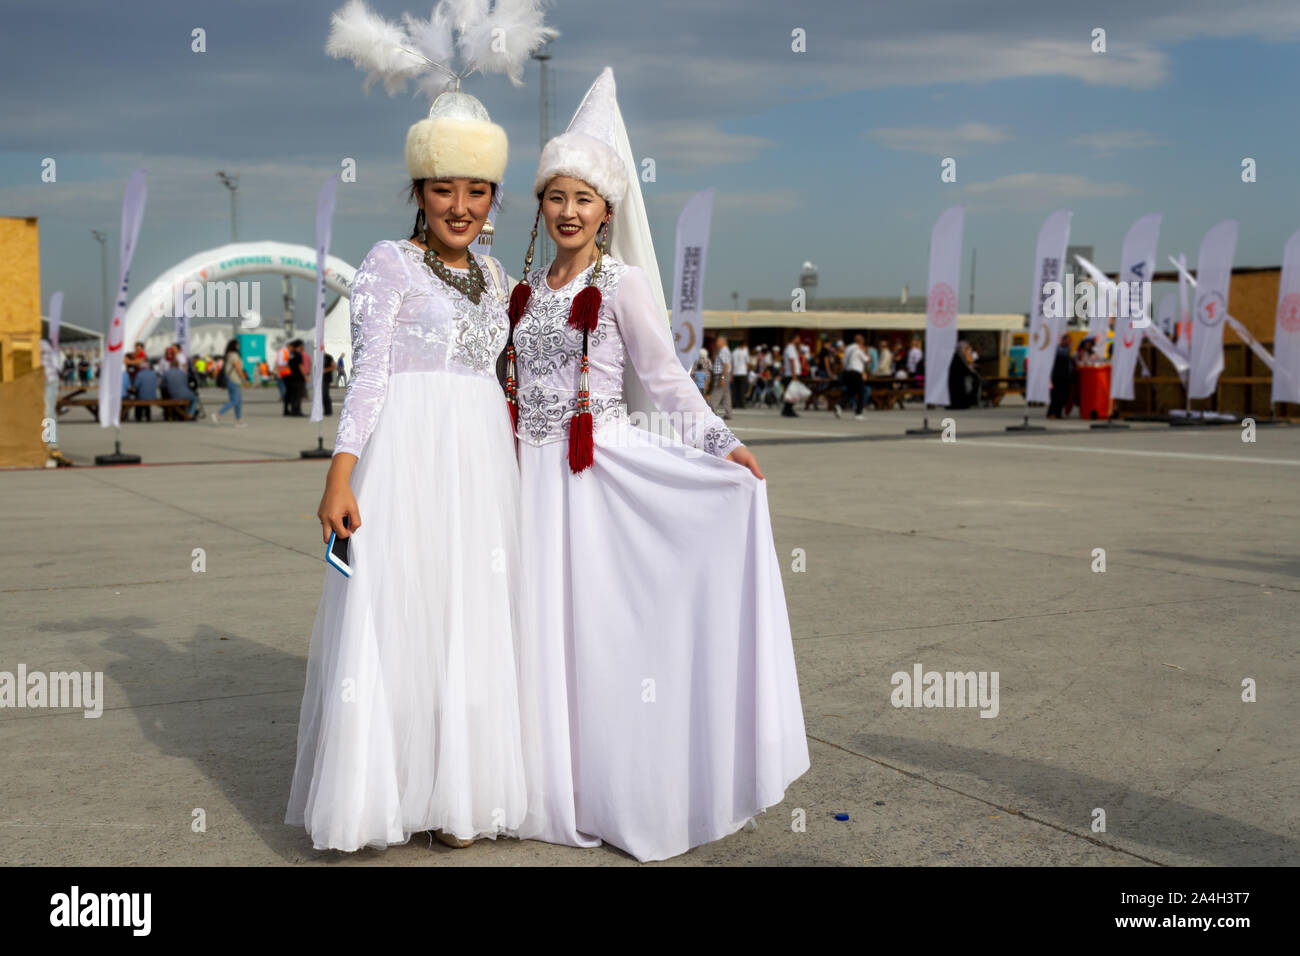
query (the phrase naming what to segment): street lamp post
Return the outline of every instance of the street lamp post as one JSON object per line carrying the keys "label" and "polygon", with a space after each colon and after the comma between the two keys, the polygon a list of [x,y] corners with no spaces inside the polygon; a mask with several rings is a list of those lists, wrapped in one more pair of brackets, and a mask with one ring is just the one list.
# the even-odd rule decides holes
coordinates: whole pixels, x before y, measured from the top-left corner
{"label": "street lamp post", "polygon": [[[236,193],[238,186],[239,173],[227,174],[223,171],[217,171],[216,175],[230,192],[231,204],[231,244],[237,242],[237,220]],[[231,315],[233,337],[238,338],[240,325],[240,316],[236,314]],[[231,312],[237,313],[237,309]]]}
{"label": "street lamp post", "polygon": [[107,334],[111,318],[109,314],[108,276],[107,269],[107,232],[99,230],[91,229],[92,236],[101,244],[101,262],[103,321],[103,328]]}

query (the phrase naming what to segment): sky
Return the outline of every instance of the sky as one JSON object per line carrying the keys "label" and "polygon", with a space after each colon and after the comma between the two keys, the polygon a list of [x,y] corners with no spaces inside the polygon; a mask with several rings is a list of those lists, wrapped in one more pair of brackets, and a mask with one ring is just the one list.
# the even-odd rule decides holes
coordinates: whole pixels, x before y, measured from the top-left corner
{"label": "sky", "polygon": [[[804,260],[817,264],[821,296],[873,296],[925,290],[930,228],[943,209],[966,205],[960,309],[968,310],[971,250],[977,250],[975,312],[1026,312],[1030,305],[1034,240],[1044,217],[1059,207],[1074,210],[1070,244],[1094,246],[1097,265],[1114,273],[1124,232],[1141,214],[1162,213],[1158,261],[1185,251],[1192,267],[1203,233],[1223,218],[1240,220],[1236,266],[1278,266],[1286,239],[1300,227],[1300,130],[1293,107],[1300,74],[1300,4],[1296,0],[1060,3],[1054,0],[861,2],[555,0],[546,19],[555,28],[553,134],[561,130],[601,68],[612,65],[633,152],[654,160],[655,182],[642,183],[665,287],[670,287],[675,223],[685,201],[705,187],[717,190],[703,301],[713,310],[752,298],[789,298]],[[132,169],[147,169],[148,203],[131,277],[137,289],[189,255],[230,241],[230,199],[214,172],[239,172],[239,237],[313,244],[315,199],[323,180],[354,158],[359,178],[340,187],[331,252],[356,265],[377,240],[408,236],[416,209],[407,203],[403,147],[407,128],[428,111],[424,97],[362,90],[363,74],[322,50],[338,0],[237,0],[116,3],[0,0],[0,215],[40,218],[42,302],[65,290],[64,321],[102,329],[100,250],[90,230],[108,231],[110,286],[116,283],[122,193]],[[493,254],[518,276],[536,206],[529,194],[540,150],[538,67],[530,62],[520,89],[501,76],[472,75],[464,83],[508,132],[511,151]],[[371,9],[393,20],[405,11],[427,18],[433,4],[371,0]],[[309,315],[315,287],[296,280],[299,324]],[[278,279],[263,287],[264,312],[274,315],[279,289]],[[956,160],[956,182],[941,182],[941,162]],[[1241,181],[1245,158],[1255,160],[1256,182]],[[205,31],[206,51],[192,51],[194,29]],[[47,159],[55,160],[56,181],[41,181]],[[1092,50],[1098,28],[1105,30],[1105,53]],[[793,31],[803,31],[807,49],[794,51]]]}

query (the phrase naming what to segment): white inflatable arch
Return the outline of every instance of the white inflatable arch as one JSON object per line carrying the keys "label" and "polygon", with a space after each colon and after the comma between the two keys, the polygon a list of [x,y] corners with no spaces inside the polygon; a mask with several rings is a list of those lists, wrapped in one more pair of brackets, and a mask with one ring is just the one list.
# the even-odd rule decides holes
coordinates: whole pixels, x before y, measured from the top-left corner
{"label": "white inflatable arch", "polygon": [[[187,282],[207,283],[230,282],[246,275],[271,273],[307,279],[314,283],[316,279],[316,250],[309,246],[264,240],[229,244],[195,254],[166,271],[140,290],[127,308],[124,323],[124,340],[129,348],[146,339],[162,321],[172,321],[174,297],[178,289],[183,296]],[[335,355],[350,351],[350,288],[356,268],[333,255],[326,258],[325,288],[344,297],[325,318],[325,349]],[[190,317],[191,326],[222,320],[234,320],[231,314],[218,316],[203,314]],[[305,313],[312,317],[305,327],[305,339],[312,338],[314,294]],[[264,322],[261,327],[246,330],[275,332],[279,324]],[[304,316],[304,310],[298,309],[298,316]]]}

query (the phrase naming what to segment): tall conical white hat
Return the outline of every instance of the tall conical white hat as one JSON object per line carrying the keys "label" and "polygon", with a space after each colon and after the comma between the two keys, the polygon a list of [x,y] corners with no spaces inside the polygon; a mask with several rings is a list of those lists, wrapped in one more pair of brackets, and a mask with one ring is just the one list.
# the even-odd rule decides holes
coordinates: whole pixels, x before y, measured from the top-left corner
{"label": "tall conical white hat", "polygon": [[534,193],[540,196],[547,183],[556,176],[570,176],[588,183],[608,202],[617,206],[625,196],[628,183],[627,171],[618,150],[618,111],[614,77],[611,69],[606,67],[583,98],[565,132],[551,139],[543,148],[534,185]]}

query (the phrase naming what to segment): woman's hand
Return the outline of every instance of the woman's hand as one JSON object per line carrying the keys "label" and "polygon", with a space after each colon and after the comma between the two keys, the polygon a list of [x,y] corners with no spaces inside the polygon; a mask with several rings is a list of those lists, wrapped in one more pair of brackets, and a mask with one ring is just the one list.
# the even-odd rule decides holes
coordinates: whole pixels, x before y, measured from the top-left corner
{"label": "woman's hand", "polygon": [[[333,459],[326,481],[326,485],[317,514],[322,524],[323,542],[328,544],[331,532],[335,532],[341,538],[347,538],[362,526],[354,494],[350,485],[350,475],[357,458],[352,454],[341,453]],[[344,528],[343,517],[348,516],[349,526]]]}
{"label": "woman's hand", "polygon": [[727,459],[748,468],[759,479],[765,479],[753,454],[744,445],[739,445],[725,457]]}

